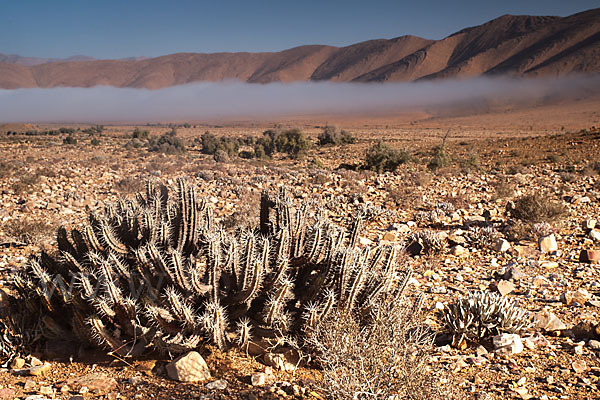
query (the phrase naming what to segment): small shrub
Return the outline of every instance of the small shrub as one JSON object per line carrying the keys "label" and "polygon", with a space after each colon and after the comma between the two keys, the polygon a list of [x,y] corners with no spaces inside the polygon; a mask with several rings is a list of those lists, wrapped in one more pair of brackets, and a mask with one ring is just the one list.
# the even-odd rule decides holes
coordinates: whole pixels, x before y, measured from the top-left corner
{"label": "small shrub", "polygon": [[320,159],[316,157],[312,159],[310,163],[310,166],[314,168],[323,169],[325,168],[325,166],[321,159]]}
{"label": "small shrub", "polygon": [[148,139],[149,137],[149,131],[147,130],[141,130],[140,128],[136,127],[133,132],[131,137],[134,139]]}
{"label": "small shrub", "polygon": [[330,144],[334,145],[349,144],[355,143],[356,139],[352,135],[351,133],[345,130],[338,130],[338,128],[334,126],[326,126],[323,131],[318,137],[318,142],[319,146],[322,146]]}
{"label": "small shrub", "polygon": [[450,156],[447,152],[445,145],[442,145],[434,147],[432,160],[429,162],[428,167],[430,170],[435,171],[442,168],[446,168],[450,166],[452,161]]}
{"label": "small shrub", "polygon": [[91,139],[90,144],[93,146],[98,146],[100,143],[100,141],[96,138],[95,137]]}
{"label": "small shrub", "polygon": [[63,139],[63,144],[66,145],[73,145],[77,144],[77,139],[71,135],[69,135]]}
{"label": "small shrub", "polygon": [[520,220],[533,223],[544,222],[551,222],[560,220],[566,215],[566,210],[563,205],[550,199],[549,195],[542,193],[535,194],[530,194],[522,196],[515,201],[514,206],[510,211],[513,217]]}
{"label": "small shrub", "polygon": [[365,155],[364,169],[375,171],[379,173],[386,171],[392,172],[396,170],[399,165],[407,163],[410,158],[409,154],[403,150],[396,150],[390,147],[381,141],[378,141],[377,143],[368,149]]}
{"label": "small shrub", "polygon": [[[180,154],[186,152],[185,145],[183,140],[177,137],[174,127],[172,130],[162,135],[158,138],[151,138],[149,142],[149,151],[162,153],[167,154]],[[134,140],[139,140],[137,139],[131,139]]]}
{"label": "small shrub", "polygon": [[44,239],[52,237],[54,233],[54,226],[45,221],[32,220],[26,219],[12,219],[3,224],[3,229],[8,236],[20,242],[27,244],[33,244],[38,243]]}
{"label": "small shrub", "polygon": [[207,131],[201,136],[201,144],[202,146],[201,153],[211,155],[215,154],[218,148],[219,142],[218,138],[214,135]]}
{"label": "small shrub", "polygon": [[203,154],[212,155],[214,156],[219,151],[223,152],[229,157],[237,156],[241,140],[235,138],[225,137],[221,137],[219,138],[212,134],[207,131],[201,137],[201,143],[202,147],[201,151]]}
{"label": "small shrub", "polygon": [[26,174],[22,176],[21,175],[20,179],[12,184],[12,190],[18,195],[31,192],[36,184],[39,182],[39,174]]}
{"label": "small shrub", "polygon": [[478,170],[481,168],[481,164],[478,153],[470,153],[466,159],[461,163],[463,167],[464,168]]}
{"label": "small shrub", "polygon": [[362,324],[351,313],[337,312],[314,329],[309,335],[309,342],[317,354],[317,359],[323,370],[323,378],[319,384],[329,399],[339,400],[356,399],[440,399],[442,395],[432,372],[427,368],[433,336],[423,325],[420,309],[421,305],[420,298],[413,302],[404,297],[402,292],[411,274],[407,274],[399,286],[401,290],[394,296],[381,296],[372,306],[371,315],[367,322]]}
{"label": "small shrub", "polygon": [[310,146],[310,142],[306,138],[303,132],[298,129],[290,129],[278,135],[275,140],[275,146],[276,150],[280,152],[287,153],[290,158],[297,158],[307,150]]}

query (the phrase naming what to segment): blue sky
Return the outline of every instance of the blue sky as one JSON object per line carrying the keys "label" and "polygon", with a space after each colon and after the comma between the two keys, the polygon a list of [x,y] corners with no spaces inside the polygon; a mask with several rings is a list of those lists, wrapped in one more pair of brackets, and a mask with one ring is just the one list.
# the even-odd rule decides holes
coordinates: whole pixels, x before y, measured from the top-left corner
{"label": "blue sky", "polygon": [[408,34],[434,39],[439,39],[465,27],[477,25],[504,14],[560,15],[565,16],[599,6],[597,0],[573,0],[569,1],[543,0],[505,0],[500,2],[431,0],[404,1],[394,0],[334,0],[268,1],[264,0],[228,1],[99,0],[0,0],[0,53],[42,57],[67,57],[80,54],[101,58],[117,58],[133,56],[156,56],[178,52],[259,51],[276,51],[304,44],[324,44],[341,46],[376,38],[390,38]]}

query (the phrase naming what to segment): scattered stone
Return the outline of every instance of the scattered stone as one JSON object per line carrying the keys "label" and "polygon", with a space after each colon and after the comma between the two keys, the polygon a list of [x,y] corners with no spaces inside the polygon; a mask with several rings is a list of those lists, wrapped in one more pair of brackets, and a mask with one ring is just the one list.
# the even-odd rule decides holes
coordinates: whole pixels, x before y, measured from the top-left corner
{"label": "scattered stone", "polygon": [[169,378],[182,382],[195,382],[207,380],[211,377],[208,367],[205,361],[199,353],[192,351],[174,360],[165,367]]}
{"label": "scattered stone", "polygon": [[19,369],[23,368],[25,364],[25,360],[22,358],[18,358],[18,357],[14,359],[13,360],[10,365],[11,369]]}
{"label": "scattered stone", "polygon": [[543,253],[551,253],[558,250],[558,246],[554,234],[549,234],[551,235],[541,237],[538,242],[539,248],[539,250]]}
{"label": "scattered stone", "polygon": [[588,345],[591,349],[596,351],[600,350],[600,341],[592,339],[593,340],[589,340]]}
{"label": "scattered stone", "polygon": [[39,391],[41,395],[51,396],[54,394],[54,390],[53,390],[52,386],[41,386]]}
{"label": "scattered stone", "polygon": [[0,400],[12,400],[16,398],[16,395],[14,390],[10,388],[4,388],[0,389]]}
{"label": "scattered stone", "polygon": [[293,349],[289,349],[283,352],[271,353],[266,353],[263,358],[266,365],[271,366],[283,371],[288,371],[288,372],[296,370],[299,362],[299,357],[297,353]]}
{"label": "scattered stone", "polygon": [[391,242],[395,242],[397,240],[396,236],[392,233],[390,232],[386,232],[383,237],[383,240]]}
{"label": "scattered stone", "polygon": [[568,291],[563,294],[562,299],[565,304],[569,306],[574,305],[572,304],[577,303],[583,305],[590,299],[592,295],[586,290],[581,288],[576,291]]}
{"label": "scattered stone", "polygon": [[580,254],[579,261],[585,263],[598,263],[600,260],[600,251],[594,250],[582,250]]}
{"label": "scattered stone", "polygon": [[266,376],[264,373],[260,372],[256,372],[251,375],[251,384],[254,386],[261,386],[265,385],[266,381]]}
{"label": "scattered stone", "polygon": [[460,245],[454,245],[450,250],[450,254],[454,255],[455,256],[459,256],[465,253],[466,251],[464,247]]}
{"label": "scattered stone", "polygon": [[591,230],[595,228],[597,223],[597,220],[595,219],[587,219],[584,223],[584,229],[587,230]]}
{"label": "scattered stone", "polygon": [[508,251],[511,247],[510,243],[505,239],[501,238],[497,240],[495,244],[495,251],[498,252],[503,253]]}
{"label": "scattered stone", "polygon": [[553,313],[549,311],[545,310],[535,314],[534,319],[537,328],[549,332],[566,330],[567,328],[563,321],[562,321]]}
{"label": "scattered stone", "polygon": [[496,290],[503,296],[508,294],[514,291],[516,287],[515,287],[514,283],[511,282],[506,280],[500,280],[496,285]]}
{"label": "scattered stone", "polygon": [[577,339],[590,339],[596,337],[595,324],[590,321],[583,321],[572,327],[571,331]]}
{"label": "scattered stone", "polygon": [[25,392],[29,392],[35,390],[37,386],[36,382],[30,379],[27,379],[24,384],[24,390]]}
{"label": "scattered stone", "polygon": [[30,364],[33,367],[40,366],[44,363],[42,361],[35,357],[31,357]]}
{"label": "scattered stone", "polygon": [[576,360],[572,363],[572,367],[575,372],[579,374],[587,371],[588,367],[586,362],[583,360]]}
{"label": "scattered stone", "polygon": [[513,265],[508,268],[505,272],[503,276],[503,279],[508,280],[518,281],[524,279],[527,275],[520,270],[517,266]]}
{"label": "scattered stone", "polygon": [[228,384],[229,383],[225,380],[221,379],[209,383],[205,385],[205,388],[211,390],[223,390],[227,388]]}
{"label": "scattered stone", "polygon": [[523,344],[519,335],[514,334],[502,333],[504,334],[497,335],[492,338],[493,345],[497,352],[509,355],[518,354],[522,352],[524,348]]}
{"label": "scattered stone", "polygon": [[44,363],[44,364],[31,367],[28,371],[30,375],[35,376],[42,376],[49,372],[51,369],[51,364],[49,363]]}
{"label": "scattered stone", "polygon": [[479,356],[487,355],[488,353],[487,349],[481,345],[479,345],[476,349],[476,355]]}
{"label": "scattered stone", "polygon": [[83,388],[87,388],[87,390],[96,393],[106,393],[114,390],[117,386],[117,381],[113,378],[100,373],[90,373],[90,374],[78,377],[74,377],[67,380],[66,383],[71,389],[82,394],[81,392]]}

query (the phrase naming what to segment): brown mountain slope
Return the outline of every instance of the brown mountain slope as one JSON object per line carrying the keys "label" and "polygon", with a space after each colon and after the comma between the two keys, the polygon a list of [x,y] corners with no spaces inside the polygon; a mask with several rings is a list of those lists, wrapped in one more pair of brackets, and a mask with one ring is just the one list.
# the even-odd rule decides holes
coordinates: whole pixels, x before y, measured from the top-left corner
{"label": "brown mountain slope", "polygon": [[366,71],[371,71],[398,60],[426,46],[434,41],[412,36],[404,36],[389,40],[372,40],[337,49],[328,59],[315,70],[310,79],[317,80],[348,81],[355,79]]}
{"label": "brown mountain slope", "polygon": [[53,87],[61,86],[90,87],[100,85],[153,89],[201,81],[218,81],[234,79],[254,83],[305,81],[407,81],[438,78],[458,78],[497,74],[506,74],[520,76],[559,76],[571,73],[600,73],[600,9],[594,9],[567,17],[503,16],[478,26],[464,29],[442,40],[434,41],[412,36],[367,41],[341,48],[317,45],[302,46],[279,52],[266,53],[179,53],[150,59],[128,60],[62,61],[29,66],[8,62],[0,62],[0,88]]}

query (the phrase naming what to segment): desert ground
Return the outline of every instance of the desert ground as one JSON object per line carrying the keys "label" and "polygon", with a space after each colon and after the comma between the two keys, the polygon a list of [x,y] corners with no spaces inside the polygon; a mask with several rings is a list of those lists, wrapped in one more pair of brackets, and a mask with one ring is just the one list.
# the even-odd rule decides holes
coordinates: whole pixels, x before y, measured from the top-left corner
{"label": "desert ground", "polygon": [[[327,204],[331,218],[346,226],[357,209],[366,205],[388,209],[367,222],[360,243],[395,243],[409,247],[400,267],[410,266],[415,273],[409,283],[409,296],[424,294],[423,323],[436,333],[426,368],[435,375],[439,385],[458,399],[588,399],[600,397],[600,276],[598,260],[585,261],[582,251],[594,258],[600,249],[600,116],[598,102],[584,101],[567,106],[563,104],[472,113],[435,114],[425,111],[379,116],[308,116],[277,119],[125,125],[105,124],[101,132],[83,132],[92,125],[46,124],[14,124],[0,127],[0,288],[14,295],[13,277],[25,268],[28,258],[43,249],[52,251],[58,226],[76,227],[86,220],[89,211],[102,211],[106,204],[136,195],[150,178],[172,186],[178,177],[188,178],[213,205],[217,219],[226,226],[257,223],[261,191],[287,187],[295,200],[317,199]],[[138,359],[123,359],[80,347],[70,359],[57,339],[18,355],[19,361],[0,368],[0,399],[85,398],[162,399],[179,398],[218,399],[325,398],[319,387],[322,372],[313,360],[287,372],[267,365],[262,358],[234,349],[224,352],[206,344],[197,350],[205,359],[212,378],[198,383],[182,383],[169,378],[165,368],[170,358],[155,353]],[[479,290],[501,293],[531,314],[532,325],[520,333],[521,349],[498,347],[490,338],[453,344],[438,310],[462,297]],[[257,137],[272,128],[299,128],[313,145],[296,159],[277,152],[272,159],[221,158],[201,153],[200,136],[207,131],[218,137]],[[379,140],[409,155],[409,160],[390,173],[361,169],[367,150]],[[157,137],[174,128],[185,146],[185,153],[170,154],[150,151],[142,141],[132,142],[135,128]],[[325,125],[334,125],[351,133],[356,143],[319,146],[316,142]],[[416,233],[433,232],[444,244],[437,250],[410,248]],[[540,213],[539,219],[510,211],[529,194],[538,201],[529,213]],[[62,127],[75,130],[71,133],[25,135],[26,131],[58,130]],[[48,362],[42,374],[34,373],[35,366]],[[544,214],[544,209],[558,207],[560,212]],[[443,162],[431,163],[443,151]],[[543,240],[551,235],[556,247]]]}

